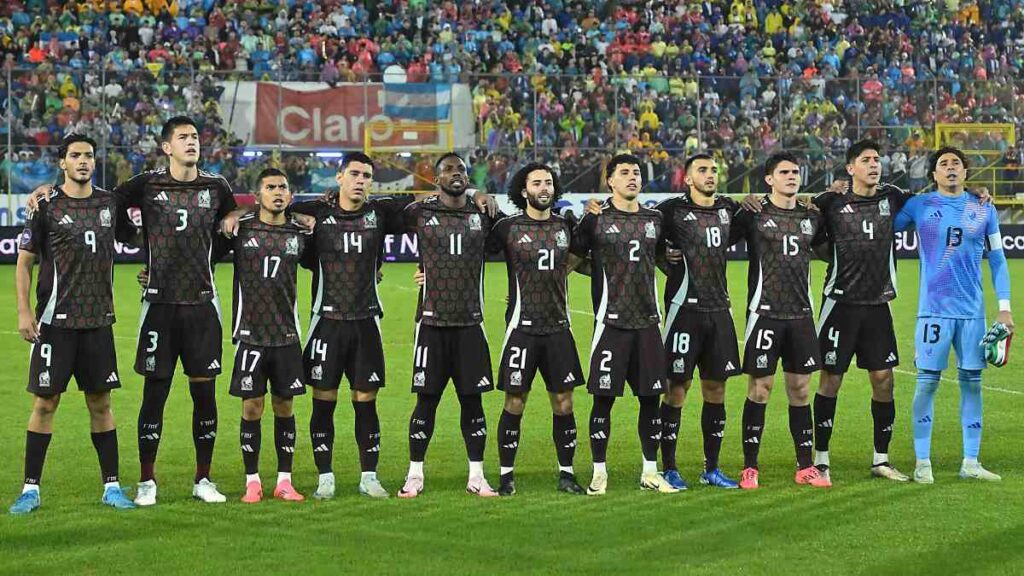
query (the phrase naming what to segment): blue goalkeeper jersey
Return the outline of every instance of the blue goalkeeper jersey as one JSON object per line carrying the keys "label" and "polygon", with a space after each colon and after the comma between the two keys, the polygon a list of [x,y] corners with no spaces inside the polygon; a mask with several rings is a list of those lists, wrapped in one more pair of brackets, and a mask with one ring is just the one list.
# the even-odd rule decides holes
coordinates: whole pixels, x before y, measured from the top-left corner
{"label": "blue goalkeeper jersey", "polygon": [[895,226],[897,230],[905,230],[915,225],[919,236],[920,284],[918,316],[963,319],[985,318],[985,308],[981,266],[983,255],[988,246],[998,298],[1008,300],[1010,296],[1009,276],[1003,253],[997,213],[993,205],[982,205],[976,197],[965,192],[956,197],[943,196],[936,192],[929,192],[912,197],[897,216]]}

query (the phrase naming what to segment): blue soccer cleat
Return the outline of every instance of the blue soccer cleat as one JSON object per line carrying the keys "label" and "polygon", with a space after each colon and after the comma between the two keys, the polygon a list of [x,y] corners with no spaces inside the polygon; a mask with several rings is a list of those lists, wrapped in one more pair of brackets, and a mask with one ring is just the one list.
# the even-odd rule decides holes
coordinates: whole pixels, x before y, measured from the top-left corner
{"label": "blue soccer cleat", "polygon": [[13,505],[10,506],[9,513],[13,515],[25,515],[30,513],[40,507],[40,498],[38,490],[29,490],[21,494]]}
{"label": "blue soccer cleat", "polygon": [[663,477],[668,484],[677,490],[682,491],[688,489],[688,484],[682,477],[678,471],[679,470],[671,469],[663,472]]}
{"label": "blue soccer cleat", "polygon": [[703,484],[715,487],[727,489],[736,489],[740,486],[735,481],[729,478],[718,468],[717,468],[709,472],[703,472],[700,476],[700,482]]}
{"label": "blue soccer cleat", "polygon": [[118,509],[135,509],[137,506],[124,492],[120,487],[113,486],[105,489],[102,499],[102,504]]}

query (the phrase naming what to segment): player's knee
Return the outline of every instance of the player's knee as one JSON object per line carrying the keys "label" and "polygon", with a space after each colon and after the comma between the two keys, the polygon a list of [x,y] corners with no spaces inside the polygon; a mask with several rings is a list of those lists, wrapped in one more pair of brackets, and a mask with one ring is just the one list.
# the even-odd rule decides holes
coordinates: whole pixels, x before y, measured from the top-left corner
{"label": "player's knee", "polygon": [[[337,402],[338,398],[338,389],[321,389],[313,388],[312,395],[314,399],[331,402]],[[373,392],[373,398],[376,399],[376,392]],[[353,397],[355,400],[355,393],[358,391],[353,391]],[[360,400],[356,399],[356,401],[364,401]]]}
{"label": "player's knee", "polygon": [[261,419],[264,409],[264,399],[260,397],[258,398],[249,398],[243,400],[243,418],[250,421]]}
{"label": "player's knee", "polygon": [[773,387],[773,383],[774,376],[763,378],[752,378],[748,385],[748,398],[753,401],[759,403],[766,403],[768,400]]}
{"label": "player's knee", "polygon": [[725,382],[721,381],[705,380],[701,380],[701,390],[704,401],[719,404],[724,403],[725,391]]}
{"label": "player's knee", "polygon": [[525,408],[526,398],[526,394],[517,394],[507,393],[505,397],[504,410],[514,415],[521,415]]}
{"label": "player's knee", "polygon": [[891,370],[881,370],[879,371],[869,371],[869,378],[873,391],[873,396],[875,400],[886,402],[892,401],[893,397],[893,374]]}
{"label": "player's knee", "polygon": [[552,394],[551,401],[553,413],[560,416],[565,416],[573,413],[573,397],[572,392],[563,392],[565,393]]}
{"label": "player's knee", "polygon": [[102,393],[98,394],[86,394],[86,404],[91,417],[94,419],[105,417],[110,414],[111,406],[110,397],[110,393]]}
{"label": "player's knee", "polygon": [[59,406],[60,398],[60,394],[55,394],[46,396],[36,395],[33,410],[38,416],[46,418],[51,418]]}
{"label": "player's knee", "polygon": [[[843,374],[834,374],[823,370],[820,375],[818,394],[828,397],[836,397],[840,390],[843,380]],[[872,385],[874,385],[874,380],[872,380]]]}
{"label": "player's knee", "polygon": [[293,398],[288,398],[280,397],[272,395],[272,410],[275,416],[281,418],[289,418],[293,416]]}
{"label": "player's knee", "polygon": [[[354,390],[352,392],[352,401],[362,403],[375,401],[377,397],[377,390],[368,391]],[[337,391],[334,391],[334,399],[336,402],[337,396]],[[323,397],[318,399],[324,399]]]}
{"label": "player's knee", "polygon": [[690,389],[692,382],[690,379],[685,381],[670,381],[670,385],[668,391],[666,391],[664,400],[668,405],[675,407],[682,407],[685,401],[686,396]]}

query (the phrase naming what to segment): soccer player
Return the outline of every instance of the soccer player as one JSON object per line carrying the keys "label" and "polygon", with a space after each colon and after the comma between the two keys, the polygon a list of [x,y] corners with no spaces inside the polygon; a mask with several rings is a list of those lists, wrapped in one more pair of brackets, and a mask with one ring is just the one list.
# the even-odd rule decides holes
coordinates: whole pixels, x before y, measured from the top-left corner
{"label": "soccer player", "polygon": [[189,379],[193,408],[192,430],[196,456],[193,496],[205,502],[222,502],[226,500],[210,479],[210,468],[217,429],[215,378],[221,371],[221,325],[219,301],[213,281],[213,245],[219,223],[236,205],[230,186],[224,178],[199,169],[200,141],[195,123],[187,117],[177,116],[164,123],[161,133],[161,149],[170,162],[168,167],[142,173],[117,187],[113,192],[123,204],[141,209],[145,248],[148,258],[148,281],[144,291],[135,369],[145,380],[138,424],[138,439],[141,475],[135,502],[145,507],[156,503],[155,461],[163,429],[163,413],[178,357]]}
{"label": "soccer player", "polygon": [[866,140],[853,144],[846,153],[846,169],[851,178],[850,189],[841,193],[828,191],[816,196],[812,202],[820,209],[828,242],[831,246],[818,329],[822,367],[818,390],[814,398],[815,446],[814,463],[824,477],[830,480],[829,443],[833,431],[838,392],[854,355],[859,368],[866,370],[872,389],[871,412],[874,425],[874,452],[871,475],[901,482],[910,479],[890,464],[888,455],[895,415],[893,392],[893,369],[899,361],[890,303],[896,296],[894,229],[894,217],[912,196],[893,185],[881,183],[880,145]]}
{"label": "soccer player", "polygon": [[[113,194],[91,184],[95,166],[95,142],[87,136],[72,133],[63,140],[58,156],[65,184],[55,187],[55,194],[31,211],[22,236],[16,271],[16,286],[19,332],[31,346],[28,390],[35,398],[27,428],[23,493],[10,508],[11,514],[27,514],[40,507],[40,482],[47,449],[52,436],[54,414],[72,376],[83,393],[90,416],[91,439],[99,459],[104,489],[102,503],[122,510],[136,507],[119,485],[118,446],[115,423],[110,404],[110,391],[120,387],[112,328],[115,319],[112,292],[115,227],[120,240],[126,231],[127,219],[118,219],[119,207]],[[38,257],[40,265],[35,312],[30,305],[32,269]]]}
{"label": "soccer player", "polygon": [[781,357],[789,406],[790,431],[794,442],[797,462],[796,483],[828,488],[829,483],[812,464],[812,419],[809,398],[810,375],[819,369],[820,362],[811,301],[809,267],[813,247],[823,242],[824,232],[819,213],[797,202],[800,185],[800,168],[797,157],[784,152],[772,155],[765,161],[764,178],[771,191],[761,200],[762,210],[757,213],[744,209],[736,213],[730,232],[730,243],[742,237],[746,240],[749,258],[747,319],[742,370],[749,375],[748,392],[742,419],[744,462],[740,485],[743,489],[758,489],[758,456],[765,419],[765,410],[773,385],[778,362]]}
{"label": "soccer player", "polygon": [[274,417],[274,433],[278,464],[278,475],[274,498],[287,501],[303,501],[304,497],[292,486],[291,475],[296,436],[293,397],[304,393],[302,355],[296,299],[297,266],[302,259],[310,232],[288,219],[285,212],[292,199],[286,175],[278,169],[266,168],[258,175],[257,212],[241,216],[232,246],[234,254],[233,340],[237,344],[230,388],[231,395],[242,398],[242,416],[240,426],[240,442],[246,477],[246,487],[242,502],[255,503],[262,501],[262,483],[258,472],[261,443],[261,420],[269,381]]}
{"label": "soccer player", "polygon": [[676,467],[676,448],[682,408],[696,368],[700,366],[701,392],[704,401],[701,417],[705,464],[700,483],[732,490],[738,485],[720,470],[718,463],[726,416],[724,403],[726,379],[740,373],[741,366],[727,285],[726,270],[732,220],[740,205],[726,197],[716,196],[719,175],[716,163],[709,154],[697,154],[686,160],[685,171],[689,193],[660,203],[655,207],[662,215],[667,242],[683,252],[682,264],[669,267],[665,298],[667,313],[664,331],[669,386],[659,410],[662,423],[661,450],[665,480],[676,489],[685,490],[688,486]]}
{"label": "soccer player", "polygon": [[407,205],[403,213],[405,228],[417,234],[421,266],[426,278],[420,292],[417,305],[412,390],[418,398],[409,423],[410,464],[405,483],[398,496],[404,498],[416,498],[424,489],[424,459],[433,432],[437,407],[449,380],[453,381],[461,406],[461,428],[469,459],[469,475],[466,491],[484,497],[498,496],[484,477],[483,460],[486,443],[486,423],[480,395],[493,389],[492,372],[488,344],[483,326],[483,271],[486,239],[493,223],[492,215],[481,212],[466,196],[469,180],[465,161],[456,154],[450,153],[442,156],[435,164],[435,183],[440,189],[440,195]]}
{"label": "soccer player", "polygon": [[951,348],[956,352],[961,398],[960,408],[963,440],[963,459],[959,474],[961,478],[998,481],[1000,476],[983,468],[978,460],[982,433],[982,407],[981,372],[986,364],[981,342],[987,333],[981,263],[986,249],[999,309],[996,321],[1012,332],[1013,322],[1010,305],[1010,277],[1004,254],[997,213],[994,207],[982,205],[979,199],[965,192],[968,163],[963,153],[956,148],[943,147],[931,155],[929,173],[937,189],[911,198],[896,217],[895,228],[901,231],[915,225],[920,241],[919,253],[921,274],[917,325],[915,331],[915,363],[918,370],[916,388],[912,406],[914,445],[917,458],[913,481],[929,484],[934,482],[930,456],[934,397]]}
{"label": "soccer player", "polygon": [[594,397],[589,426],[595,473],[586,494],[599,495],[606,493],[608,479],[606,461],[607,448],[611,431],[611,410],[617,397],[622,395],[627,381],[640,404],[638,429],[643,457],[640,485],[642,489],[668,493],[678,492],[657,472],[657,454],[662,425],[658,413],[658,399],[665,387],[665,357],[659,326],[661,319],[656,285],[655,260],[662,227],[662,213],[641,206],[638,197],[643,184],[639,159],[626,153],[612,158],[607,165],[605,176],[613,196],[602,205],[600,214],[587,213],[581,220],[574,233],[570,251],[581,258],[591,256],[591,290],[595,316],[595,329],[591,350],[588,390]]}
{"label": "soccer player", "polygon": [[310,428],[314,459],[320,475],[314,499],[334,498],[336,481],[333,472],[334,416],[342,375],[348,378],[355,417],[354,427],[361,468],[359,493],[376,498],[389,497],[376,474],[380,448],[380,424],[376,406],[377,391],[385,386],[385,366],[380,324],[383,311],[377,291],[377,272],[381,264],[382,249],[386,234],[401,233],[401,211],[407,203],[386,198],[368,199],[375,169],[372,159],[359,152],[344,155],[336,174],[339,190],[322,198],[293,206],[293,211],[314,216],[316,221],[308,260],[303,264],[313,270],[312,295],[313,306],[310,333],[304,354],[306,382],[313,390],[313,405]]}
{"label": "soccer player", "polygon": [[515,174],[509,184],[509,198],[523,213],[505,218],[496,223],[488,239],[490,251],[505,251],[509,282],[506,318],[507,326],[499,368],[498,388],[506,393],[498,430],[498,446],[501,471],[499,491],[502,496],[515,494],[514,466],[517,449],[521,440],[521,422],[525,406],[535,376],[538,370],[544,379],[553,413],[552,432],[559,468],[558,491],[581,495],[585,491],[576,481],[573,464],[576,442],[576,427],[572,397],[574,388],[584,381],[567,311],[567,275],[580,259],[569,253],[572,228],[570,221],[551,210],[563,192],[551,168],[543,164],[529,163]]}

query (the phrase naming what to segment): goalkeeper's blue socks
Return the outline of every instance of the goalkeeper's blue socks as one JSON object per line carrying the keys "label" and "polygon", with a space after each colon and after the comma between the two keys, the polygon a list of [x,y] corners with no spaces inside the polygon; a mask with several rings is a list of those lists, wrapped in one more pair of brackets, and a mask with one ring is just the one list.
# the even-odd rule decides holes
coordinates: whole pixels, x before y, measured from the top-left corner
{"label": "goalkeeper's blue socks", "polygon": [[965,459],[977,460],[979,454],[982,432],[982,407],[981,384],[981,371],[960,369],[958,373],[961,396],[960,408],[963,438],[963,455]]}
{"label": "goalkeeper's blue socks", "polygon": [[919,369],[917,376],[917,381],[912,406],[914,447],[917,460],[921,461],[930,459],[931,438],[934,415],[934,397],[938,388],[941,371]]}

